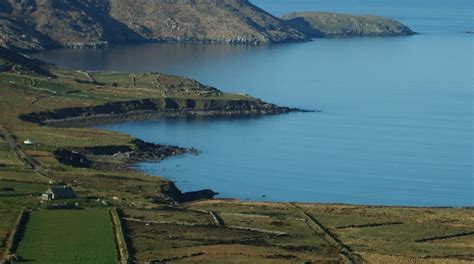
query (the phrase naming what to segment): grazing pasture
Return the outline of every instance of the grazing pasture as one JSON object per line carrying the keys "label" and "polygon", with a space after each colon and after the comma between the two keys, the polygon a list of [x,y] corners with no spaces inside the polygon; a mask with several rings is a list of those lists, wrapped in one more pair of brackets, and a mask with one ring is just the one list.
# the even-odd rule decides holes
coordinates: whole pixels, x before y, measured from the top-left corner
{"label": "grazing pasture", "polygon": [[17,253],[26,261],[33,263],[98,263],[102,264],[109,263],[116,263],[117,259],[113,230],[108,210],[59,210],[57,211],[35,211],[31,213],[30,218],[26,226],[23,239],[20,243]]}

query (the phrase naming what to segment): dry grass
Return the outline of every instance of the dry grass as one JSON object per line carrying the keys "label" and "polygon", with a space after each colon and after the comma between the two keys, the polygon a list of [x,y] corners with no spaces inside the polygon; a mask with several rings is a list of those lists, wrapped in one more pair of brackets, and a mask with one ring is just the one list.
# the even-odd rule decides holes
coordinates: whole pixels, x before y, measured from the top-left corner
{"label": "dry grass", "polygon": [[6,242],[11,233],[11,232],[14,228],[15,223],[17,218],[18,218],[20,211],[21,210],[11,209],[0,209],[0,258],[2,257],[5,252],[6,248]]}
{"label": "dry grass", "polygon": [[[364,253],[421,258],[430,258],[465,259],[474,260],[474,254],[470,253],[474,251],[474,235],[450,238],[426,242],[415,242],[422,239],[468,233],[474,231],[474,209],[440,208],[408,208],[386,207],[344,206],[310,205],[302,205],[305,210],[319,220],[356,252]],[[366,226],[372,224],[385,224],[380,226]],[[341,227],[354,226],[351,228],[341,228]]]}
{"label": "dry grass", "polygon": [[209,215],[202,213],[184,210],[176,208],[168,207],[158,209],[148,210],[125,209],[124,212],[125,216],[131,218],[140,219],[144,221],[166,222],[173,223],[179,223],[191,225],[213,225],[209,218]]}
{"label": "dry grass", "polygon": [[365,253],[361,255],[368,263],[373,264],[384,264],[388,263],[395,264],[465,264],[472,263],[472,260],[450,259],[446,259],[426,258],[428,259],[412,257],[383,255],[375,254]]}
{"label": "dry grass", "polygon": [[[321,235],[313,233],[302,219],[295,220],[283,214],[278,217],[235,213],[216,212],[223,218],[225,225],[220,227],[212,226],[206,213],[183,209],[176,209],[172,210],[165,208],[164,209],[147,211],[125,210],[125,217],[138,218],[144,222],[126,221],[137,261],[147,261],[155,259],[169,259],[173,263],[189,262],[204,263],[241,263],[253,263],[257,262],[270,263],[301,263],[305,261],[324,262],[334,262],[339,260],[338,250],[326,242]],[[286,235],[278,235],[269,231],[278,231]],[[235,202],[234,206],[241,206]],[[273,213],[269,209],[266,213]]]}

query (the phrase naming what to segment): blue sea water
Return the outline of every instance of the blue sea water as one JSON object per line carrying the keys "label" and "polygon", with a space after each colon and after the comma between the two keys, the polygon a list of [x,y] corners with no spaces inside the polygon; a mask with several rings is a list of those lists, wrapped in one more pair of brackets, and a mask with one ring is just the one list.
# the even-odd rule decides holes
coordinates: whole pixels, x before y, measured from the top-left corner
{"label": "blue sea water", "polygon": [[303,43],[253,47],[249,46],[150,44],[116,46],[98,50],[58,50],[41,53],[37,57],[63,66],[91,70],[107,70],[131,72],[158,71],[187,76],[229,92],[245,92],[280,105],[322,110],[322,113],[297,113],[249,119],[209,119],[187,120],[173,119],[108,126],[103,128],[127,133],[147,141],[199,148],[203,152],[198,156],[182,156],[159,163],[144,163],[139,167],[150,174],[165,176],[176,181],[178,187],[186,191],[207,188],[220,192],[220,196],[257,200],[324,202],[363,204],[432,206],[474,206],[474,124],[473,45],[474,35],[465,33],[473,30],[473,1],[459,0],[442,1],[436,0],[253,0],[256,4],[276,16],[296,11],[330,11],[387,16],[401,21],[421,34],[409,37],[333,39]]}

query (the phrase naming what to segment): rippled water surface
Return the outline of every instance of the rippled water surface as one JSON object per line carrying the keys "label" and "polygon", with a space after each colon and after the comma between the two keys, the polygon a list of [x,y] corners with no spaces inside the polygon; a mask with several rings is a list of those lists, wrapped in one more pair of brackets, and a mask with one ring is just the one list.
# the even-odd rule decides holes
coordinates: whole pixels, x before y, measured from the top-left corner
{"label": "rippled water surface", "polygon": [[400,20],[421,34],[411,37],[316,40],[308,43],[253,47],[240,46],[153,44],[117,46],[99,50],[56,50],[36,55],[40,58],[65,66],[90,70],[107,70],[133,72],[158,71],[188,76],[230,92],[246,92],[268,101],[288,106],[323,110],[323,113],[298,113],[252,119],[212,120],[173,120],[115,125],[105,128],[127,133],[148,141],[196,147],[202,151],[202,155],[173,158],[158,164],[140,164],[143,170],[175,180],[180,188],[186,191],[207,188],[220,192],[222,197],[262,200],[335,202],[396,205],[412,205],[461,206],[474,205],[473,186],[473,35],[465,32],[473,30],[473,5],[472,1],[404,0],[395,1],[303,0],[254,0],[256,4],[276,15],[303,10],[316,10],[388,16]]}

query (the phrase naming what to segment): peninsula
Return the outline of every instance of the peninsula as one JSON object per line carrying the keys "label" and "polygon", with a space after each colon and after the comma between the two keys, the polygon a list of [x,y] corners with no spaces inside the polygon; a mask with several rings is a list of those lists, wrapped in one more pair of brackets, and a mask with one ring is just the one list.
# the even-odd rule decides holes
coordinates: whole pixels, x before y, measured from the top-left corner
{"label": "peninsula", "polygon": [[334,13],[314,12],[302,12],[300,13],[293,13],[282,17],[286,22],[290,26],[310,37],[315,38],[331,38],[354,37],[376,37],[399,36],[408,36],[416,34],[410,28],[395,20],[374,16],[360,16]]}

